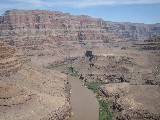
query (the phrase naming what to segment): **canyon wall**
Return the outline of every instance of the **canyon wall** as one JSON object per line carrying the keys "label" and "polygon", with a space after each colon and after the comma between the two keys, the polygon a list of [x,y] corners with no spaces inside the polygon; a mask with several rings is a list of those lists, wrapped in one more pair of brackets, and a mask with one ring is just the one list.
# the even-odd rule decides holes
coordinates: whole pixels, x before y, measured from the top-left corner
{"label": "canyon wall", "polygon": [[1,17],[0,15],[0,38],[2,38],[4,43],[5,42],[11,45],[15,45],[16,47],[20,47],[24,49],[43,49],[44,45],[53,45],[58,42],[63,41],[71,41],[94,40],[111,41],[138,40],[144,40],[149,39],[155,36],[159,36],[160,34],[160,24],[155,24],[151,25],[143,24],[121,23],[107,22],[101,19],[97,18],[93,18],[89,16],[79,15],[71,15],[67,13],[57,12],[59,11],[36,10],[10,10],[5,12]]}
{"label": "canyon wall", "polygon": [[68,87],[68,83],[67,76],[59,72],[53,71],[54,70],[45,69],[41,66],[34,66],[30,58],[24,55],[23,55],[22,51],[17,49],[12,46],[7,45],[3,43],[0,43],[0,119],[3,120],[27,120],[31,119],[38,120],[65,120],[70,114],[69,92]]}
{"label": "canyon wall", "polygon": [[160,25],[159,23],[155,24],[151,24],[135,23],[127,23],[129,22],[124,23],[116,22],[118,23],[114,22],[105,22],[107,23],[107,27],[105,27],[109,30],[108,31],[116,32],[114,33],[120,34],[121,41],[122,40],[133,40],[142,41],[154,38],[158,36],[160,36]]}
{"label": "canyon wall", "polygon": [[0,77],[7,76],[11,76],[9,75],[17,72],[17,71],[21,69],[21,67],[23,64],[24,63],[30,60],[29,59],[26,55],[25,57],[22,52],[17,50],[13,47],[5,44],[4,43],[0,43]]}
{"label": "canyon wall", "polygon": [[38,10],[27,11],[23,10],[13,10],[11,11],[6,11],[4,15],[0,17],[0,37],[8,43],[14,45],[18,47],[26,47],[34,49],[36,49],[40,48],[39,46],[46,44],[53,44],[60,41],[68,41],[87,40],[104,40],[108,39],[108,35],[102,33],[106,33],[105,24],[104,20],[92,18],[88,16],[76,16],[59,12],[55,12]]}

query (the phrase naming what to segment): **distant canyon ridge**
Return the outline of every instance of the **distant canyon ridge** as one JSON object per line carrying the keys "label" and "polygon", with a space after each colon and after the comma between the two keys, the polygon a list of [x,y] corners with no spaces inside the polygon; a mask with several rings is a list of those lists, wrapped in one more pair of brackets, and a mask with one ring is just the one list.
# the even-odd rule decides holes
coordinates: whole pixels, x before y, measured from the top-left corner
{"label": "distant canyon ridge", "polygon": [[154,38],[155,37],[160,36],[160,23],[154,24],[133,23],[125,22],[124,23],[120,22],[110,22],[97,18],[93,18],[89,16],[83,15],[72,15],[68,13],[63,13],[58,11],[38,10],[7,10],[4,14],[0,16],[0,39],[4,42],[17,47],[21,47],[29,49],[36,49],[43,48],[44,45],[51,45],[63,41],[73,41],[96,40],[100,40],[108,42],[113,41],[142,41]]}

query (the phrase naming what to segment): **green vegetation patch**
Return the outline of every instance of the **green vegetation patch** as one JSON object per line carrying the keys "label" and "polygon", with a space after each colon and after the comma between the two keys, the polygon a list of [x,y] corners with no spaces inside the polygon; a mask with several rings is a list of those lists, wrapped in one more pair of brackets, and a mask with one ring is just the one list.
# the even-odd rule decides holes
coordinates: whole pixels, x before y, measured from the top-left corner
{"label": "green vegetation patch", "polygon": [[99,112],[99,120],[112,120],[112,114],[109,109],[109,103],[105,100],[99,100],[100,109]]}
{"label": "green vegetation patch", "polygon": [[78,71],[76,71],[72,68],[74,67],[68,67],[63,71],[61,72],[67,74],[68,74],[72,76],[78,77],[79,76]]}
{"label": "green vegetation patch", "polygon": [[71,95],[71,85],[70,84],[66,84],[66,88],[65,88],[69,98]]}
{"label": "green vegetation patch", "polygon": [[65,65],[65,64],[60,63],[58,64],[49,63],[45,68],[48,69],[53,69],[53,68]]}
{"label": "green vegetation patch", "polygon": [[99,90],[101,85],[108,84],[108,82],[89,82],[86,84],[88,89],[92,90],[94,93],[98,92],[98,90]]}
{"label": "green vegetation patch", "polygon": [[[109,109],[109,102],[108,104],[107,100],[102,100],[101,101],[100,96],[97,95],[96,97],[99,102],[99,107],[100,105],[99,112],[99,120],[112,120],[112,114]],[[106,84],[108,84],[108,82],[89,82],[86,84],[88,89],[92,90],[95,94],[96,93],[100,90],[100,86]]]}

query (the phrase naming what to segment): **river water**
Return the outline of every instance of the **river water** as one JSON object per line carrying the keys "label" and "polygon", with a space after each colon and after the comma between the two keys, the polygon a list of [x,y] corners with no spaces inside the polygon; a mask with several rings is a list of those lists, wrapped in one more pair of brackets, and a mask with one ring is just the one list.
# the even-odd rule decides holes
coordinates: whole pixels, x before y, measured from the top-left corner
{"label": "river water", "polygon": [[72,89],[71,92],[71,104],[73,111],[73,113],[72,120],[98,120],[99,116],[99,104],[94,94],[89,90],[83,86],[82,87],[82,82],[77,78],[72,76],[68,76],[68,79]]}
{"label": "river water", "polygon": [[[94,93],[85,87],[81,85],[84,83],[79,79],[76,77],[68,75],[68,79],[71,86],[71,94],[70,99],[73,115],[71,119],[72,120],[98,120],[99,116],[99,104],[96,97]],[[61,71],[67,66],[59,66],[61,67],[57,67],[56,70]]]}

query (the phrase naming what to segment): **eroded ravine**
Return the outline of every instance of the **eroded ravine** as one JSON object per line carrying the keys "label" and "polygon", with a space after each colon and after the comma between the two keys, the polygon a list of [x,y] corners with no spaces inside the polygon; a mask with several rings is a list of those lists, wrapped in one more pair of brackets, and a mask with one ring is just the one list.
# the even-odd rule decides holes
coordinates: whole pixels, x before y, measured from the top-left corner
{"label": "eroded ravine", "polygon": [[[83,86],[82,87],[83,82],[76,77],[69,75],[68,74],[68,79],[72,89],[71,90],[71,94],[70,98],[72,109],[73,115],[71,119],[72,120],[98,120],[99,116],[99,104],[97,100],[95,95],[90,90]],[[63,66],[55,68],[56,70],[60,71],[64,69],[66,67]]]}

